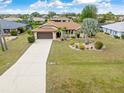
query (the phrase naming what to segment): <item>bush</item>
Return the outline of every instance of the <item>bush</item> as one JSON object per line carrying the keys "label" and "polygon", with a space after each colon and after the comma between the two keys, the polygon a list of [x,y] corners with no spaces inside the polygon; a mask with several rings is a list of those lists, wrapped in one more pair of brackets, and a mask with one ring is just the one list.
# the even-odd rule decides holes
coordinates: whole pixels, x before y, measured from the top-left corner
{"label": "bush", "polygon": [[11,35],[13,36],[17,36],[17,31],[13,30],[12,32],[11,30]]}
{"label": "bush", "polygon": [[29,30],[26,32],[30,35],[33,35],[33,32],[30,30]]}
{"label": "bush", "polygon": [[24,33],[25,32],[24,28],[19,28],[18,31],[19,29],[20,33]]}
{"label": "bush", "polygon": [[124,35],[122,35],[121,38],[124,39]]}
{"label": "bush", "polygon": [[80,34],[77,34],[77,38],[80,38]]}
{"label": "bush", "polygon": [[99,41],[98,40],[95,44],[95,48],[98,49],[102,49],[103,45],[103,43]]}
{"label": "bush", "polygon": [[105,32],[106,35],[111,35],[109,33]]}
{"label": "bush", "polygon": [[114,38],[116,39],[120,39],[120,37],[115,35]]}
{"label": "bush", "polygon": [[75,43],[75,42],[72,38],[70,41],[70,45],[74,45]]}
{"label": "bush", "polygon": [[29,44],[30,43],[34,43],[35,41],[35,37],[33,36],[29,36],[28,39]]}
{"label": "bush", "polygon": [[75,48],[79,48],[79,45],[77,44],[75,44]]}
{"label": "bush", "polygon": [[85,48],[86,47],[82,44],[79,45],[81,46],[79,46],[81,50],[84,50]]}
{"label": "bush", "polygon": [[77,38],[75,36],[71,36],[72,40],[73,39]]}

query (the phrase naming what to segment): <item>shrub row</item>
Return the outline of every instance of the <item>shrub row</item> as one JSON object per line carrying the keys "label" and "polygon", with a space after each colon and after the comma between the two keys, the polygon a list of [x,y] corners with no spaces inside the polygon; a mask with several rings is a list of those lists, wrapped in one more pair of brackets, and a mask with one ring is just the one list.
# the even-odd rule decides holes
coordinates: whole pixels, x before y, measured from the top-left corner
{"label": "shrub row", "polygon": [[11,36],[17,36],[17,34],[18,34],[16,30],[12,30],[11,32]]}

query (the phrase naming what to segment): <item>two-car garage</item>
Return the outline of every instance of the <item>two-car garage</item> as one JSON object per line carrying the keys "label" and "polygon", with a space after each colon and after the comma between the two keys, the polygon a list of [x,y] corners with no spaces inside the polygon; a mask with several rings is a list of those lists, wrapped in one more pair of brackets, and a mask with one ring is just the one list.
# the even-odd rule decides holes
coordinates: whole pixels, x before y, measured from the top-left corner
{"label": "two-car garage", "polygon": [[36,37],[38,38],[36,39],[53,39],[57,36],[55,36],[56,29],[52,27],[46,26],[44,26],[33,30],[33,32],[34,32]]}
{"label": "two-car garage", "polygon": [[51,32],[37,32],[37,39],[53,39],[53,33]]}

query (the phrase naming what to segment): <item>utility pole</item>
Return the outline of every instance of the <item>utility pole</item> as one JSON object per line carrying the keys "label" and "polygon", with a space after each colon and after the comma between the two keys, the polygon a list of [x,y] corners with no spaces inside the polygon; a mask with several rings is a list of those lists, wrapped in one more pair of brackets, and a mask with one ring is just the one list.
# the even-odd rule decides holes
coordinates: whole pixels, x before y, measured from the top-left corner
{"label": "utility pole", "polygon": [[5,38],[3,29],[1,29],[2,36],[4,45],[6,50],[8,50],[8,48]]}
{"label": "utility pole", "polygon": [[0,31],[0,42],[2,50],[3,51],[5,51],[2,39],[1,29]]}
{"label": "utility pole", "polygon": [[4,32],[1,26],[0,27],[0,42],[2,50],[3,51],[8,50],[7,44],[4,36]]}

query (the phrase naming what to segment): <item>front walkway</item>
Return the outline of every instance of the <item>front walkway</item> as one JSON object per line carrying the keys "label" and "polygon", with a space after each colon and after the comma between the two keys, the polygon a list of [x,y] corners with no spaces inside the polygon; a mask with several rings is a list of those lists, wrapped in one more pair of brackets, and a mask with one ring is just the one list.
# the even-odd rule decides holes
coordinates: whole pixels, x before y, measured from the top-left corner
{"label": "front walkway", "polygon": [[37,40],[23,55],[17,62],[15,65],[14,65],[6,72],[0,77],[0,93],[45,93],[46,89],[46,63],[47,59],[50,49],[52,42],[52,40],[45,40],[41,39],[43,40]]}

